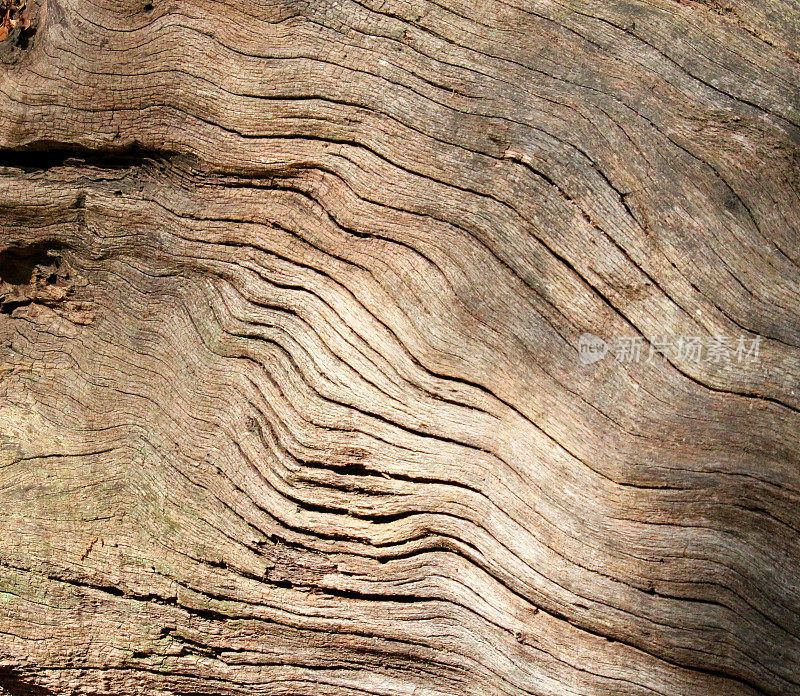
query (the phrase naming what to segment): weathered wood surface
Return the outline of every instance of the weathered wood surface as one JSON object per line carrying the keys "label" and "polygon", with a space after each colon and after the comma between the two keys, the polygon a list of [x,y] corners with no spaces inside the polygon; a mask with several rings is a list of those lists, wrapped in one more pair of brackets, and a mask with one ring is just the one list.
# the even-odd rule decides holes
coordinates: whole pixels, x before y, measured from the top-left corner
{"label": "weathered wood surface", "polygon": [[[270,0],[37,0],[0,45],[0,473],[0,686],[12,694],[170,694],[458,696],[739,696],[800,694],[800,244],[800,8],[795,0]],[[582,333],[605,337],[763,337],[755,362],[577,360]]]}

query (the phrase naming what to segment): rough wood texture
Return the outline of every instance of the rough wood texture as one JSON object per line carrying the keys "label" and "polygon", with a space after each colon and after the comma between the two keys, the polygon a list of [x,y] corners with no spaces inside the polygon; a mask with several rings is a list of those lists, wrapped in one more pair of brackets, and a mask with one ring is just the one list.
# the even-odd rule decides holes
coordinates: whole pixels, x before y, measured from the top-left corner
{"label": "rough wood texture", "polygon": [[[794,0],[155,0],[32,0],[25,8],[3,2],[0,86],[0,684],[9,694],[275,696],[743,696],[800,694],[800,199],[800,8]],[[758,360],[578,360],[581,334],[606,338],[762,337]]]}

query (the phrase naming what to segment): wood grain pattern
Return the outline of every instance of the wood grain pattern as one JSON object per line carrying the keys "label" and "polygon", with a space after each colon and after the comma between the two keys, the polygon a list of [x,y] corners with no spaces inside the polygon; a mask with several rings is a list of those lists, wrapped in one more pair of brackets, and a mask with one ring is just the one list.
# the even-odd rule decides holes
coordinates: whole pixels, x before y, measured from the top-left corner
{"label": "wood grain pattern", "polygon": [[[34,0],[12,11],[26,19],[0,43],[0,684],[9,694],[327,696],[789,696],[800,693],[800,175],[800,5],[794,0],[157,0]],[[661,337],[761,337],[758,361],[578,359],[580,336],[656,341]]]}

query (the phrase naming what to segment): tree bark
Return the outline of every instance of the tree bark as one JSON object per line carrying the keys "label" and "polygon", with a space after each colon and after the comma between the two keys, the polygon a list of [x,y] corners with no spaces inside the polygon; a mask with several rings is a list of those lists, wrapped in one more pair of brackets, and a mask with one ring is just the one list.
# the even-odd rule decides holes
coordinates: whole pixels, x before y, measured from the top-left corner
{"label": "tree bark", "polygon": [[800,693],[800,57],[798,0],[135,0],[33,0],[0,4],[5,35],[0,53],[0,692],[51,695],[519,696],[789,696]]}

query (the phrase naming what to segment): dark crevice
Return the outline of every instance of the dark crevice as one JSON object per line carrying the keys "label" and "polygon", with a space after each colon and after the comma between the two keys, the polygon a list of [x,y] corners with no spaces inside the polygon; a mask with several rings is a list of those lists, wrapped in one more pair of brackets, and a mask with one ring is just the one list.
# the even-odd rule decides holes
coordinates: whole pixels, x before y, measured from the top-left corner
{"label": "dark crevice", "polygon": [[9,668],[0,668],[0,689],[11,696],[54,696],[52,691],[48,689],[34,684],[24,679],[20,672]]}
{"label": "dark crevice", "polygon": [[360,592],[355,590],[325,587],[302,581],[293,581],[285,579],[268,579],[271,585],[284,589],[292,589],[357,601],[373,601],[403,603],[412,603],[442,601],[437,598],[422,597],[413,595],[382,593]]}
{"label": "dark crevice", "polygon": [[30,171],[39,171],[66,166],[90,166],[103,169],[125,169],[139,166],[148,161],[171,160],[185,153],[163,148],[145,148],[137,142],[121,147],[110,147],[103,149],[94,149],[75,144],[69,144],[56,141],[40,140],[18,149],[0,149],[0,167],[10,167]]}
{"label": "dark crevice", "polygon": [[29,306],[34,303],[32,299],[23,299],[21,300],[0,301],[0,314],[6,314],[11,315],[17,308]]}
{"label": "dark crevice", "polygon": [[21,247],[10,247],[0,252],[0,281],[15,285],[26,285],[34,282],[34,276],[43,272],[46,274],[48,269],[54,268],[57,263],[56,259],[61,249],[60,245],[49,242],[43,242]]}
{"label": "dark crevice", "polygon": [[0,314],[12,314],[16,309],[28,306],[37,302],[52,305],[62,300],[72,292],[74,285],[70,279],[70,271],[61,261],[63,245],[53,241],[43,241],[23,246],[11,246],[0,251]]}
{"label": "dark crevice", "polygon": [[31,17],[27,16],[26,9],[27,3],[23,0],[4,0],[0,5],[0,41],[25,51],[31,47],[31,43],[37,31],[36,27],[33,23]]}
{"label": "dark crevice", "polygon": [[26,50],[30,47],[32,39],[35,35],[37,30],[35,26],[28,26],[20,30],[16,38],[16,46],[22,50]]}

